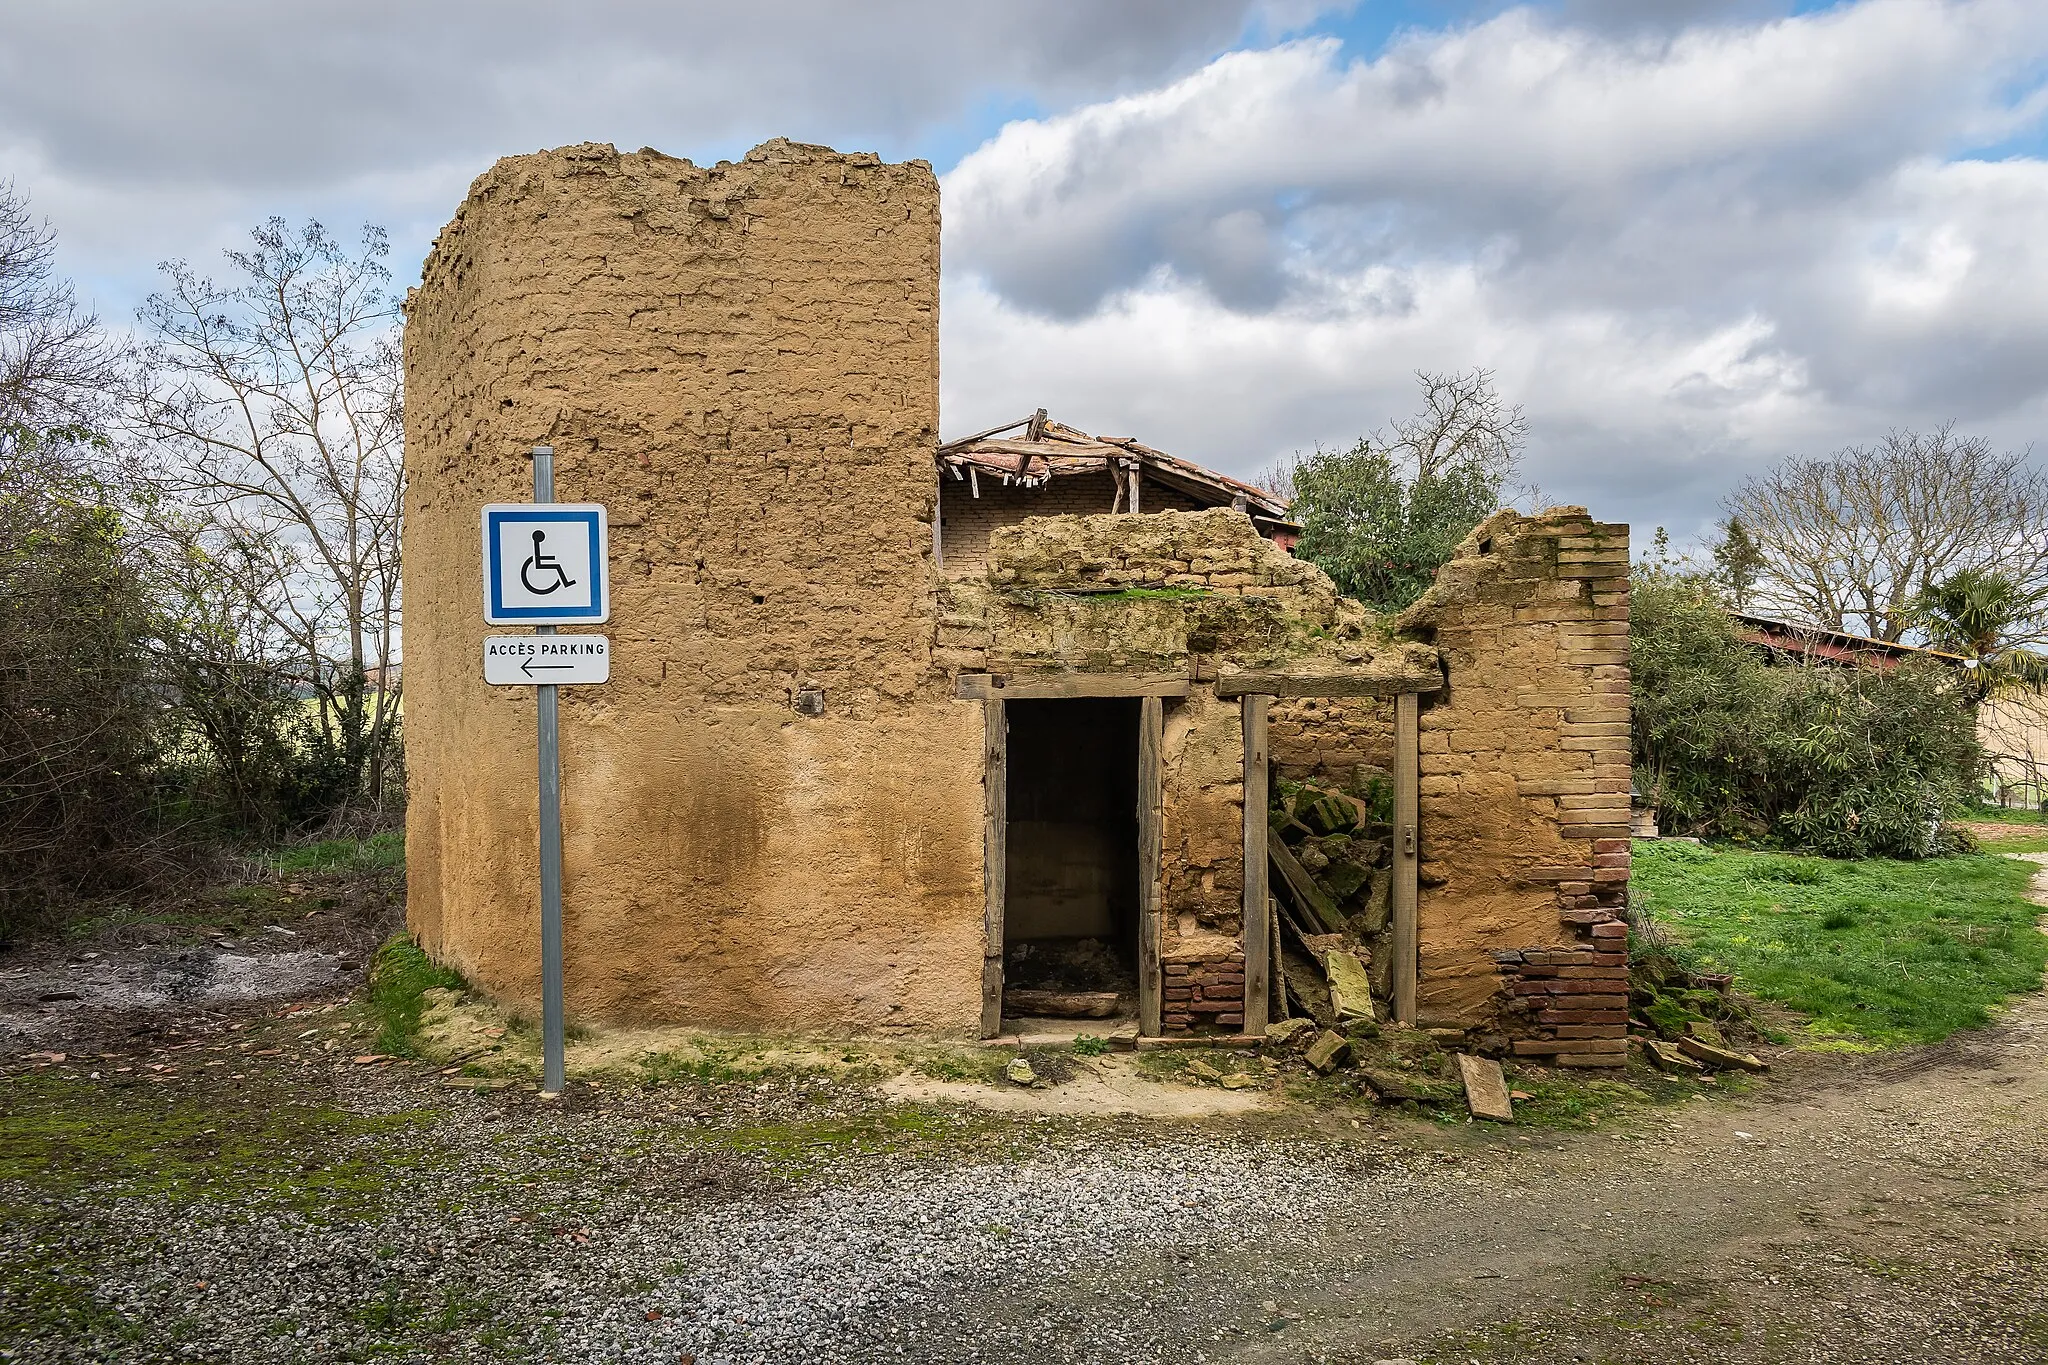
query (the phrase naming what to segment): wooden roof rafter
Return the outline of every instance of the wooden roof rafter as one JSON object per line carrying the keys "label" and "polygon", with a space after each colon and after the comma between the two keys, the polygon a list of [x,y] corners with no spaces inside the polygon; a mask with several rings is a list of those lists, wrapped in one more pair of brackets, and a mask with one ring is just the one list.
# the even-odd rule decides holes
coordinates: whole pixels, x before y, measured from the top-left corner
{"label": "wooden roof rafter", "polygon": [[1288,500],[1273,492],[1139,443],[1134,437],[1097,437],[1050,419],[1042,407],[1032,415],[939,445],[938,463],[958,480],[983,473],[1034,488],[1053,478],[1104,472],[1136,465],[1146,476],[1210,505],[1239,505],[1257,521],[1287,529],[1297,529]]}

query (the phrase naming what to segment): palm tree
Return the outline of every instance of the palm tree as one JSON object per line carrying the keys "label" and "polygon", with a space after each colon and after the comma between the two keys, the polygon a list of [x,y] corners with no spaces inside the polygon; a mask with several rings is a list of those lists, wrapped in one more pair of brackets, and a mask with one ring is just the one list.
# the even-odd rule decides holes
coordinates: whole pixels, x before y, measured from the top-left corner
{"label": "palm tree", "polygon": [[1914,621],[1928,633],[1930,647],[1962,656],[1970,676],[1966,689],[1973,707],[1996,692],[2021,689],[2048,690],[2048,657],[2026,647],[2048,638],[2048,585],[2028,585],[1995,570],[1969,569],[1922,589],[1913,606]]}

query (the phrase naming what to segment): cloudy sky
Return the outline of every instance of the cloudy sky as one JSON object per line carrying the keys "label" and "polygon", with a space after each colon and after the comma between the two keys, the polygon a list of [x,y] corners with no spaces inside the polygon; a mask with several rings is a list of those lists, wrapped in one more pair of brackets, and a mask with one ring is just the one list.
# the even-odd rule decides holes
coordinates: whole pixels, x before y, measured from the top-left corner
{"label": "cloudy sky", "polygon": [[944,428],[955,435],[1045,406],[1061,419],[1250,474],[1291,452],[1348,441],[1414,406],[1413,370],[1488,367],[1532,419],[1531,473],[1554,497],[1689,537],[1735,478],[1774,459],[1949,420],[2011,446],[2048,445],[2048,11],[2042,0],[1555,0],[1525,5],[1476,0],[888,0],[667,4],[646,0],[105,1],[70,6],[7,0],[0,32],[0,168],[59,229],[65,265],[109,320],[127,319],[168,256],[206,265],[265,214],[387,225],[402,285],[474,176],[499,155],[591,139],[716,161],[774,135],[932,161],[945,183]]}

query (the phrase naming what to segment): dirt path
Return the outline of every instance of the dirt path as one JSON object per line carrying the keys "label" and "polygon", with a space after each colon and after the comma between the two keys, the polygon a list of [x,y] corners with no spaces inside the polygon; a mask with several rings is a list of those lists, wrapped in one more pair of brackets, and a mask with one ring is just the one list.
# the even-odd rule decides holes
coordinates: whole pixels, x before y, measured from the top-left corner
{"label": "dirt path", "polygon": [[[120,1361],[536,1360],[669,1362],[916,1361],[2027,1361],[2047,1360],[2048,998],[2029,996],[1997,1027],[1916,1052],[1860,1059],[1792,1057],[1752,1096],[1691,1102],[1573,1134],[1293,1111],[1188,1121],[1100,1120],[884,1106],[871,1095],[796,1076],[725,1089],[587,1090],[563,1111],[514,1092],[452,1096],[419,1071],[348,1065],[342,1011],[195,1031],[159,1079],[41,1070],[0,1098],[23,1122],[0,1139],[0,1265],[44,1267],[36,1279],[0,1279],[0,1319],[33,1324],[4,1343],[18,1359]],[[114,1080],[131,1081],[120,1115],[156,1104],[135,1137],[159,1144],[129,1166],[88,1139],[127,1119],[89,1105]],[[81,1162],[72,1185],[22,1156],[40,1136]],[[330,1107],[280,1128],[309,1093]]]}

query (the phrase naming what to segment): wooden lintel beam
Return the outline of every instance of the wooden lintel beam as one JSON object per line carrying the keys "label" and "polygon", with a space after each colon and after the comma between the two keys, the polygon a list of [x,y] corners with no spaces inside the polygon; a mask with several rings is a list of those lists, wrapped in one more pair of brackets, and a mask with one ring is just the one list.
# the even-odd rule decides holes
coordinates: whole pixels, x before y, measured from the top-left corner
{"label": "wooden lintel beam", "polygon": [[1096,673],[962,673],[956,677],[956,698],[970,700],[1020,700],[1129,697],[1186,697],[1190,681],[1184,672],[1155,672],[1122,674]]}
{"label": "wooden lintel beam", "polygon": [[1339,674],[1220,673],[1216,682],[1216,694],[1222,698],[1259,694],[1286,697],[1390,697],[1440,691],[1441,681]]}

